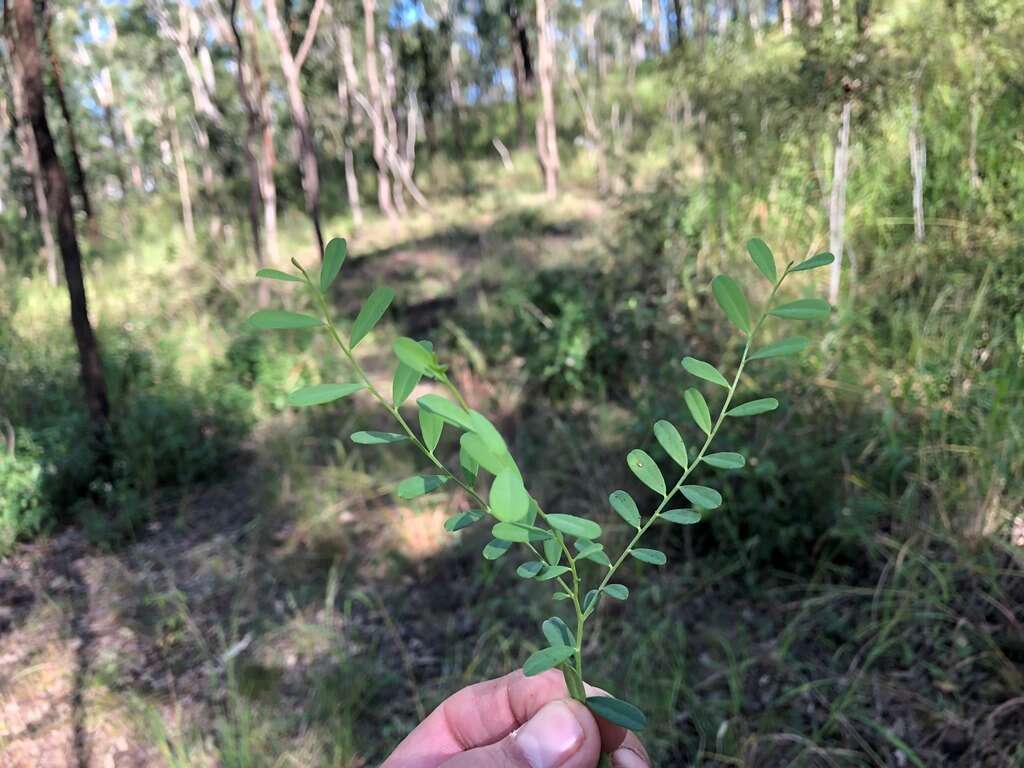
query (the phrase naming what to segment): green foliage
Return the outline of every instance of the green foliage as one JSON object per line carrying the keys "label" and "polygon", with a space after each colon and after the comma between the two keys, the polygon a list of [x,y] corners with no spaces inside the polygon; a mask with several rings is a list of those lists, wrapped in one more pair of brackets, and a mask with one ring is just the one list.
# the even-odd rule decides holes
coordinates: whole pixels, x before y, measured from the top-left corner
{"label": "green foliage", "polygon": [[[658,443],[682,473],[670,486],[656,460],[642,448],[627,452],[626,464],[639,481],[661,498],[647,520],[630,494],[619,489],[608,497],[613,508],[636,532],[615,561],[606,554],[601,524],[584,516],[545,512],[530,493],[502,435],[484,415],[470,408],[430,346],[402,336],[392,344],[399,366],[391,401],[378,390],[352,353],[352,347],[381,316],[394,295],[387,292],[365,321],[365,305],[354,325],[360,328],[347,345],[335,328],[325,296],[339,265],[326,263],[318,285],[297,265],[323,317],[319,320],[362,383],[346,385],[316,385],[299,390],[288,399],[292,405],[324,404],[364,390],[388,413],[402,432],[354,434],[356,444],[381,445],[410,442],[439,474],[419,475],[402,480],[395,491],[401,499],[413,499],[454,482],[472,501],[475,510],[450,516],[444,527],[452,533],[464,529],[489,514],[497,521],[490,529],[494,539],[484,548],[483,558],[496,561],[514,545],[526,547],[532,557],[515,571],[522,579],[559,582],[558,601],[568,600],[574,608],[578,633],[574,634],[558,616],[543,623],[543,633],[549,645],[528,657],[523,669],[530,676],[559,666],[571,694],[608,719],[638,730],[645,720],[634,706],[610,698],[584,699],[582,679],[582,633],[587,619],[597,610],[601,593],[621,601],[628,598],[628,589],[609,580],[628,559],[660,567],[669,561],[663,551],[637,546],[648,529],[661,519],[680,525],[693,525],[701,520],[701,513],[719,508],[724,500],[718,490],[686,481],[702,462],[719,469],[738,469],[746,465],[743,455],[733,452],[707,453],[726,415],[750,416],[774,410],[779,402],[773,398],[763,398],[729,409],[748,360],[799,352],[808,342],[786,340],[751,354],[754,337],[768,318],[807,320],[828,317],[828,305],[814,298],[778,305],[775,298],[792,265],[776,280],[773,257],[764,242],[751,241],[750,252],[759,270],[772,279],[773,289],[764,307],[754,318],[742,290],[734,280],[722,274],[712,280],[711,290],[727,316],[745,334],[744,348],[732,383],[711,364],[686,356],[683,369],[726,390],[717,419],[712,419],[709,404],[696,388],[686,389],[683,400],[705,438],[692,461],[679,431],[667,420],[656,421],[653,432]],[[399,409],[421,376],[432,378],[446,395],[432,392],[417,398],[420,433],[415,433]],[[461,475],[448,468],[441,452],[444,423],[463,433],[458,439]],[[308,321],[297,322],[290,313],[258,314],[262,327],[285,330],[309,327]],[[581,570],[584,562],[594,563],[600,568],[597,587],[584,592]],[[486,498],[478,487],[480,466],[494,476]],[[668,502],[679,493],[697,509],[667,509]],[[565,539],[575,540],[571,550]]]}

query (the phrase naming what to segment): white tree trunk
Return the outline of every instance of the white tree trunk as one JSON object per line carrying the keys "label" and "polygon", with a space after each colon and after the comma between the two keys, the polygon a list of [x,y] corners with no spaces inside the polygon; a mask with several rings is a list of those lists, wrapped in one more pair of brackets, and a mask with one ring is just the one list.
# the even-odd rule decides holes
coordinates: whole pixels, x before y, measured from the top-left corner
{"label": "white tree trunk", "polygon": [[846,190],[849,162],[850,128],[852,103],[849,99],[843,103],[838,141],[835,150],[833,175],[831,188],[829,216],[830,222],[830,250],[835,258],[831,268],[829,288],[829,299],[832,304],[836,304],[839,298],[841,267],[843,255],[846,201]]}
{"label": "white tree trunk", "polygon": [[168,115],[170,139],[179,191],[179,197],[182,213],[182,217],[187,243],[194,247],[196,243],[196,234],[194,224],[192,200],[188,172],[177,121],[177,113],[172,105],[168,110]]}
{"label": "white tree trunk", "polygon": [[392,203],[392,195],[386,153],[386,132],[381,106],[381,90],[376,58],[377,42],[375,28],[375,0],[363,0],[365,61],[368,90],[369,115],[372,129],[372,150],[375,164],[377,168],[377,186],[378,206],[388,219],[393,230],[397,227],[398,218]]}
{"label": "white tree trunk", "polygon": [[536,0],[536,14],[538,33],[537,42],[538,76],[541,94],[541,108],[538,112],[536,126],[538,153],[544,176],[546,194],[551,199],[557,198],[560,163],[557,142],[556,115],[554,99],[554,61],[553,42],[547,5],[547,0]]}
{"label": "white tree trunk", "polygon": [[792,0],[781,0],[781,9],[782,27],[784,35],[790,35],[792,31],[792,21],[793,13]]}
{"label": "white tree trunk", "polygon": [[909,146],[911,170],[913,181],[913,202],[915,239],[922,243],[925,237],[924,184],[926,172],[927,156],[926,140],[921,130],[920,121],[920,109],[917,96],[914,97],[912,120],[909,135]]}

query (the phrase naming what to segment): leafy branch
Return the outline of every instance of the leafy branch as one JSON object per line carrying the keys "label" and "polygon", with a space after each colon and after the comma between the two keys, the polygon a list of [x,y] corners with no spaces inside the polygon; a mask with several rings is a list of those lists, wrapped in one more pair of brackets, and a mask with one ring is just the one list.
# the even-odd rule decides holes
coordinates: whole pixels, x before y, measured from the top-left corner
{"label": "leafy branch", "polygon": [[[641,448],[630,451],[625,461],[639,480],[662,497],[645,522],[634,499],[623,489],[609,495],[611,506],[636,532],[613,562],[600,541],[603,531],[598,522],[579,516],[545,512],[527,490],[521,472],[498,428],[466,402],[429,343],[401,336],[392,345],[397,361],[390,399],[375,385],[355,355],[356,346],[372,331],[394,300],[394,291],[382,286],[372,292],[351,324],[347,341],[332,320],[327,295],[347,256],[347,243],[337,237],[328,244],[319,274],[315,277],[293,259],[298,275],[271,269],[259,270],[258,277],[304,284],[311,292],[320,317],[279,310],[261,310],[250,317],[252,327],[268,329],[324,328],[355,372],[357,382],[309,385],[289,394],[288,403],[299,407],[325,404],[366,390],[394,420],[401,432],[357,432],[350,437],[355,443],[368,446],[410,442],[438,474],[416,475],[399,482],[395,494],[408,501],[453,483],[466,493],[473,507],[450,516],[444,526],[454,533],[492,517],[492,539],[483,550],[484,558],[496,561],[519,543],[535,558],[519,565],[516,574],[525,579],[556,582],[560,588],[553,599],[571,603],[575,616],[575,631],[559,617],[548,618],[541,627],[547,644],[527,659],[522,669],[528,676],[559,667],[570,694],[607,720],[637,731],[645,727],[645,717],[633,704],[608,696],[586,696],[583,680],[583,641],[586,621],[596,611],[602,596],[628,600],[628,588],[611,580],[630,557],[646,564],[664,565],[668,558],[660,551],[638,547],[644,535],[659,519],[687,526],[722,504],[721,493],[710,487],[686,483],[700,463],[719,469],[740,469],[746,464],[742,453],[708,453],[726,417],[746,417],[773,411],[780,404],[772,397],[732,405],[745,369],[750,362],[795,354],[807,347],[808,339],[796,335],[755,350],[754,340],[769,316],[790,320],[812,320],[828,317],[830,306],[818,298],[775,304],[782,284],[792,274],[830,264],[833,256],[823,253],[799,264],[789,263],[780,276],[768,245],[754,238],[747,249],[758,270],[773,286],[762,311],[753,319],[742,288],[728,276],[720,275],[711,282],[715,299],[746,340],[731,382],[711,364],[688,356],[681,362],[685,372],[727,391],[714,422],[706,398],[693,386],[684,391],[684,401],[693,420],[705,438],[692,457],[678,429],[669,421],[659,420],[652,429],[659,445],[683,472],[670,489],[656,461]],[[418,434],[400,410],[424,378],[435,380],[451,398],[433,392],[417,398]],[[459,433],[459,471],[447,467],[437,451],[446,426]],[[581,565],[589,561],[606,570],[595,588],[585,591]],[[690,503],[690,507],[666,509],[679,493]],[[486,497],[477,487],[484,472],[492,476]]]}

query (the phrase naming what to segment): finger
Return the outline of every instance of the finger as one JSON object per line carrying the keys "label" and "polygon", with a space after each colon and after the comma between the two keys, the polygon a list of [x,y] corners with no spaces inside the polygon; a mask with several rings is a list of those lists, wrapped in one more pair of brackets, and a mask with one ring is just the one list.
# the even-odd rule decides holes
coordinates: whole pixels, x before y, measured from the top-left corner
{"label": "finger", "polygon": [[[568,697],[563,676],[555,669],[539,675],[526,678],[520,670],[498,679],[480,683],[461,690],[439,705],[398,747],[380,768],[435,768],[452,756],[471,749],[496,743],[527,721],[548,702]],[[612,752],[623,743],[626,731],[600,719],[599,726],[605,751]],[[588,692],[601,692],[588,687]]]}
{"label": "finger", "polygon": [[636,735],[632,732],[628,732],[621,746],[612,753],[612,762],[613,768],[650,768],[651,762],[646,750]]}
{"label": "finger", "polygon": [[601,749],[601,737],[597,723],[588,708],[576,701],[566,699],[548,703],[520,728],[497,743],[463,752],[442,764],[442,768],[592,768],[596,765]]}

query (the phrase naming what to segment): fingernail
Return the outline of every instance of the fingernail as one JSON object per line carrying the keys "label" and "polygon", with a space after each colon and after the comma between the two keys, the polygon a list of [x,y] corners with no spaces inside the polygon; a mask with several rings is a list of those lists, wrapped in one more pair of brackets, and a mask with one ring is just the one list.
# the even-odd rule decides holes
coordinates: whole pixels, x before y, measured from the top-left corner
{"label": "fingernail", "polygon": [[581,725],[569,707],[560,700],[544,705],[516,734],[514,742],[523,757],[532,768],[557,768],[562,765],[579,750],[585,736]]}
{"label": "fingernail", "polygon": [[612,761],[614,768],[648,768],[647,764],[641,757],[631,750],[625,749],[618,749],[612,756]]}

